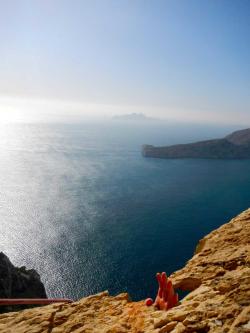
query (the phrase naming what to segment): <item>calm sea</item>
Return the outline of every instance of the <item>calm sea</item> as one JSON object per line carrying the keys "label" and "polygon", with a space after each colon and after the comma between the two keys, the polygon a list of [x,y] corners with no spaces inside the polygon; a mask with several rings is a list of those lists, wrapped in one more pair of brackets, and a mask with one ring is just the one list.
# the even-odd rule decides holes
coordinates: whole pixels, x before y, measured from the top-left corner
{"label": "calm sea", "polygon": [[155,295],[156,290],[155,275],[156,271],[165,271],[169,274],[182,267],[192,255],[198,240],[210,231],[250,206],[250,160],[172,160],[146,159],[141,156],[140,149],[142,144],[170,144],[220,136],[228,133],[232,130],[227,128],[159,124],[148,122],[139,124],[114,122],[107,123],[51,124],[15,124],[1,125],[0,132],[0,250],[6,253],[15,264],[29,268],[35,268],[40,274],[49,296],[68,297],[75,299],[107,289],[113,294],[128,291],[134,300]]}

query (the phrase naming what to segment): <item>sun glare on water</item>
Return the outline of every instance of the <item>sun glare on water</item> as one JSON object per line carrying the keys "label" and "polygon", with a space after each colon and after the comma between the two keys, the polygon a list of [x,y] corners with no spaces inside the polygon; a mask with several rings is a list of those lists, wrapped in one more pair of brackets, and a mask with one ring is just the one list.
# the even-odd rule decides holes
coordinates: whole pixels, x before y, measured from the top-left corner
{"label": "sun glare on water", "polygon": [[7,98],[0,98],[0,123],[3,124],[13,123],[20,122],[28,122],[30,118],[31,120],[32,113],[27,103],[21,102],[15,99]]}
{"label": "sun glare on water", "polygon": [[0,97],[0,124],[17,123],[28,123],[47,122],[50,120],[60,119],[62,114],[60,114],[56,103],[50,103],[45,100],[41,100],[37,99],[37,100],[21,98]]}

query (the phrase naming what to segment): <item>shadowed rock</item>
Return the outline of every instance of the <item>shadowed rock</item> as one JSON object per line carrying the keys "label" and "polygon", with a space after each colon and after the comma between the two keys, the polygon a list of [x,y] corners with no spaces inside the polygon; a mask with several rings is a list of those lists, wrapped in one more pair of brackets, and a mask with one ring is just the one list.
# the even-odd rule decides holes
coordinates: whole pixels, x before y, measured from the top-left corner
{"label": "shadowed rock", "polygon": [[[9,259],[4,253],[0,252],[0,298],[47,298],[45,289],[43,284],[41,281],[39,275],[34,269],[28,270],[24,267],[17,268],[11,263]],[[12,307],[0,306],[0,313],[19,309],[27,308],[29,306],[18,306]]]}

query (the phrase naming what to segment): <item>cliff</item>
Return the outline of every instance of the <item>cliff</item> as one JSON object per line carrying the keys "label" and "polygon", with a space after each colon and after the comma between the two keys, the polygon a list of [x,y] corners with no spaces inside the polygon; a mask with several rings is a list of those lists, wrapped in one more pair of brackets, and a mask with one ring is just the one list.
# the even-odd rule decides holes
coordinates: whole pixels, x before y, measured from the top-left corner
{"label": "cliff", "polygon": [[[0,252],[0,298],[47,298],[44,286],[41,281],[38,273],[34,270],[28,270],[24,267],[17,268],[11,263],[9,259],[4,253]],[[2,307],[1,305],[0,309],[0,313],[14,310],[21,309],[28,306]]]}
{"label": "cliff", "polygon": [[250,129],[244,129],[246,130],[237,131],[221,139],[217,139],[197,142],[188,144],[181,144],[169,146],[157,147],[150,145],[144,145],[142,148],[142,152],[143,156],[147,157],[164,158],[196,158],[219,159],[239,159],[250,158]]}
{"label": "cliff", "polygon": [[225,332],[232,333],[243,333],[250,332],[250,209],[249,209],[205,237],[198,244],[194,255],[184,268],[174,273],[171,277],[175,287],[190,291],[188,295],[182,300],[180,305],[166,312],[157,310],[152,306],[146,308],[144,301],[136,302],[130,301],[127,294],[121,294],[114,297],[105,292],[85,298],[72,304],[52,305],[34,309],[0,315],[0,332],[11,333],[22,333],[26,332],[49,333],[89,332],[122,333],[130,332],[135,333],[164,333],[168,332],[175,333],[191,332],[196,333],[221,333]]}

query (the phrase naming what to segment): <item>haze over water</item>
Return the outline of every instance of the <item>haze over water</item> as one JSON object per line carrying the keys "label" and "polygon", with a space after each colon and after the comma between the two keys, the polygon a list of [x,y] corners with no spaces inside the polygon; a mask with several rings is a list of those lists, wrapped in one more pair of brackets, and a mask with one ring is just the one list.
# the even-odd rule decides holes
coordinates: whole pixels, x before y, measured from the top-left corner
{"label": "haze over water", "polygon": [[152,122],[140,123],[110,121],[99,123],[98,122],[25,124],[11,123],[0,126],[0,220],[1,225],[0,242],[1,250],[6,253],[17,266],[25,265],[29,268],[35,268],[40,274],[49,296],[78,298],[107,289],[113,294],[128,291],[134,300],[154,295],[156,288],[154,275],[158,271],[165,271],[169,274],[181,267],[192,255],[198,240],[206,234],[249,206],[250,160],[167,160],[143,158],[140,153],[141,145],[145,143],[160,145],[189,142],[197,140],[223,136],[231,132],[233,128],[183,125]]}

